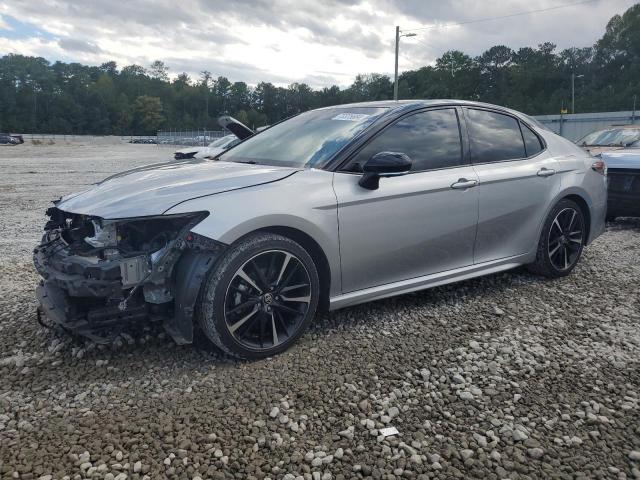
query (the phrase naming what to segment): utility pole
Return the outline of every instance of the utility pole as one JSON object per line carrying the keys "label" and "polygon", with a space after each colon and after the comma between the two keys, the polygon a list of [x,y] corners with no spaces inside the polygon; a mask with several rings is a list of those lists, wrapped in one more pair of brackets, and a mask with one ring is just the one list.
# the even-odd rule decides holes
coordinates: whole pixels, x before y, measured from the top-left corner
{"label": "utility pole", "polygon": [[399,47],[400,31],[400,27],[396,25],[395,36],[395,64],[394,87],[394,100],[397,101],[398,99],[398,67]]}
{"label": "utility pole", "polygon": [[571,96],[572,100],[571,113],[574,114],[575,112],[575,79],[584,77],[584,75],[580,75],[576,76],[574,72],[571,75]]}
{"label": "utility pole", "polygon": [[395,36],[395,63],[394,86],[394,100],[397,101],[398,99],[398,67],[399,49],[399,45],[400,37],[411,37],[417,35],[414,33],[400,34],[400,27],[396,25]]}

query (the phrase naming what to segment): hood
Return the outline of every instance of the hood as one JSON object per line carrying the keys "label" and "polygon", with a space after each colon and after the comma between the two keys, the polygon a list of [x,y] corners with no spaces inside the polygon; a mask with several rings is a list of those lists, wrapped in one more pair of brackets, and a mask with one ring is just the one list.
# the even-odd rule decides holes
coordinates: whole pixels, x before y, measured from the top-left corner
{"label": "hood", "polygon": [[227,129],[235,135],[240,139],[243,140],[253,135],[255,132],[251,129],[236,119],[230,116],[222,116],[218,118],[218,124],[223,128]]}
{"label": "hood", "polygon": [[635,149],[633,150],[625,150],[603,153],[601,158],[607,166],[607,168],[628,169],[640,169],[640,149]]}
{"label": "hood", "polygon": [[177,204],[190,199],[280,180],[296,172],[298,169],[205,160],[186,160],[168,162],[141,167],[111,176],[87,190],[64,198],[55,206],[67,212],[112,219],[156,215],[162,214]]}

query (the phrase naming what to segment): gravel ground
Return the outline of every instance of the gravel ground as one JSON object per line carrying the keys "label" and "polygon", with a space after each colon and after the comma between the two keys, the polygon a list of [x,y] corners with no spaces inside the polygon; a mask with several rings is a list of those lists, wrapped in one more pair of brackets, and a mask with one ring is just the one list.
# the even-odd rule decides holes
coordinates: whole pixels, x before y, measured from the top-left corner
{"label": "gravel ground", "polygon": [[[179,347],[153,327],[130,332],[119,345],[104,347],[41,328],[36,322],[33,289],[37,280],[29,252],[38,239],[48,201],[122,169],[168,157],[171,151],[147,145],[55,146],[0,148],[0,283],[3,293],[0,299],[0,478],[228,479],[471,478],[640,478],[640,220],[623,220],[608,226],[608,231],[586,250],[582,261],[570,277],[555,281],[544,280],[518,270],[335,312],[322,317],[293,349],[275,358],[256,362],[230,361],[203,344]],[[382,428],[395,427],[399,434],[385,437]]]}

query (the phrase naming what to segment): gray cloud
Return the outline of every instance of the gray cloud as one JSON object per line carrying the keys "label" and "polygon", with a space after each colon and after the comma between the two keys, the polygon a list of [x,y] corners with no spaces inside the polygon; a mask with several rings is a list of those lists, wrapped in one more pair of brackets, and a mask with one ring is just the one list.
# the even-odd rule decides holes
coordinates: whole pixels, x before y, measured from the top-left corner
{"label": "gray cloud", "polygon": [[71,53],[76,52],[97,53],[101,53],[102,49],[96,45],[86,41],[78,39],[70,38],[63,38],[57,41],[61,48]]}
{"label": "gray cloud", "polygon": [[[447,50],[456,49],[475,56],[494,45],[503,44],[515,49],[550,41],[562,48],[592,45],[602,34],[609,18],[632,5],[635,0],[601,0],[549,12],[488,22],[472,23],[459,27],[442,27],[442,25],[562,5],[561,0],[537,0],[534,5],[528,0],[497,1],[457,0],[453,3],[436,0],[275,0],[183,0],[141,0],[121,2],[105,2],[101,0],[41,0],[37,2],[6,0],[0,4],[0,14],[9,14],[14,9],[35,26],[58,37],[57,43],[66,56],[97,64],[113,58],[121,65],[134,62],[146,65],[157,58],[166,62],[173,74],[184,71],[195,77],[203,69],[252,84],[263,80],[284,84],[304,80],[315,86],[348,82],[360,69],[388,74],[392,71],[393,33],[396,22],[404,29],[436,25],[441,27],[417,31],[418,36],[401,40],[401,69],[415,68],[432,63]],[[295,76],[285,75],[276,67],[268,68],[250,51],[249,36],[252,30],[265,27],[278,34],[279,41],[266,34],[260,45],[270,50],[280,63],[295,67],[297,62],[281,39],[284,34],[293,43],[327,53],[317,65],[297,72]]]}

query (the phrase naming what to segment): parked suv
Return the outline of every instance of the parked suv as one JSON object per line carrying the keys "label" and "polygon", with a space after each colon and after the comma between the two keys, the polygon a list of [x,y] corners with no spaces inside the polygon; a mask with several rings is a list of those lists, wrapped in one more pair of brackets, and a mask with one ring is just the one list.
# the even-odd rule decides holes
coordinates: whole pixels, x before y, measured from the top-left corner
{"label": "parked suv", "polygon": [[329,107],[302,113],[262,131],[211,160],[175,162],[144,167],[110,177],[87,191],[62,198],[49,211],[43,239],[34,254],[35,265],[43,278],[37,292],[43,313],[70,330],[107,341],[122,325],[159,319],[177,343],[190,343],[194,337],[194,328],[227,353],[244,358],[261,358],[283,351],[299,338],[320,308],[335,309],[527,265],[534,272],[550,277],[567,276],[577,264],[583,249],[603,231],[606,206],[605,164],[520,113],[492,105],[464,101],[432,100],[428,101],[376,102]]}

